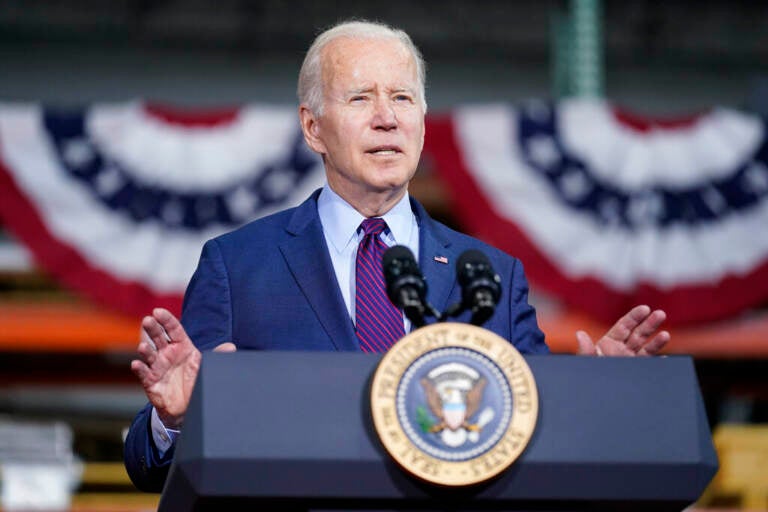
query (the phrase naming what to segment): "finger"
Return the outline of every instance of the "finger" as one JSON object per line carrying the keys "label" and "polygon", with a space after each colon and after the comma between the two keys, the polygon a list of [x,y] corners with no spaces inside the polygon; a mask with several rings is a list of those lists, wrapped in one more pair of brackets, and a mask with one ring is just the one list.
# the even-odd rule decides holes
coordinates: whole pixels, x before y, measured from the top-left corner
{"label": "finger", "polygon": [[234,344],[230,342],[220,344],[213,349],[214,352],[236,352],[237,348],[236,348],[235,344]]}
{"label": "finger", "polygon": [[139,344],[137,348],[137,352],[141,359],[146,365],[151,367],[154,363],[156,361],[158,352],[151,344],[151,343],[143,339]]}
{"label": "finger", "polygon": [[649,316],[651,311],[649,307],[645,305],[641,305],[635,307],[616,322],[606,334],[605,337],[624,343],[628,340],[633,330],[645,320]]}
{"label": "finger", "polygon": [[575,333],[578,344],[578,354],[583,355],[592,356],[597,355],[596,347],[591,338],[585,331],[580,330]]}
{"label": "finger", "polygon": [[162,326],[172,342],[174,343],[191,342],[182,325],[174,315],[164,308],[155,308],[153,311],[153,316]]}
{"label": "finger", "polygon": [[627,341],[627,345],[630,350],[637,352],[647,344],[648,340],[656,331],[666,319],[666,313],[661,310],[655,310],[646,317],[632,332]]}
{"label": "finger", "polygon": [[132,360],[130,366],[132,371],[138,378],[143,386],[146,387],[150,384],[151,371],[149,367],[142,361],[138,360]]}
{"label": "finger", "polygon": [[[147,332],[145,328],[141,324],[139,331],[139,337],[140,343],[147,343],[155,350],[157,350],[157,347]],[[143,323],[143,318],[142,321]]]}
{"label": "finger", "polygon": [[168,337],[163,327],[154,316],[147,316],[142,319],[142,328],[154,344],[157,350],[162,350],[168,345]]}
{"label": "finger", "polygon": [[650,341],[644,345],[638,353],[640,355],[655,355],[659,353],[670,340],[672,335],[667,331],[661,331]]}

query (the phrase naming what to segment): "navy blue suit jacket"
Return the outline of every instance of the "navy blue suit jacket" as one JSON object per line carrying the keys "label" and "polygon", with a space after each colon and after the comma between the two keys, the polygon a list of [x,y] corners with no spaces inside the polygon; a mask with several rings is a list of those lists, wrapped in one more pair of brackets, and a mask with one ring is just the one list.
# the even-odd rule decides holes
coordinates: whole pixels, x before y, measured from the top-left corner
{"label": "navy blue suit jacket", "polygon": [[[318,190],[300,206],[258,220],[205,243],[197,269],[186,291],[181,321],[190,337],[201,350],[211,349],[224,342],[233,342],[239,349],[284,350],[360,351],[359,345],[334,272],[317,211]],[[486,254],[502,280],[502,295],[494,316],[483,326],[513,343],[521,353],[548,353],[543,334],[538,327],[534,310],[527,302],[528,286],[521,263],[516,259],[478,240],[455,231],[431,219],[419,203],[412,199],[411,203],[419,226],[419,264],[428,285],[427,301],[440,311],[460,300],[460,289],[455,276],[455,263],[461,253],[469,249],[477,249]],[[149,429],[151,407],[147,406],[137,415],[126,438],[125,459],[127,471],[139,489],[161,491],[172,456],[172,450],[160,460]],[[446,257],[448,264],[436,261],[434,257]],[[468,321],[468,312],[456,321]]]}

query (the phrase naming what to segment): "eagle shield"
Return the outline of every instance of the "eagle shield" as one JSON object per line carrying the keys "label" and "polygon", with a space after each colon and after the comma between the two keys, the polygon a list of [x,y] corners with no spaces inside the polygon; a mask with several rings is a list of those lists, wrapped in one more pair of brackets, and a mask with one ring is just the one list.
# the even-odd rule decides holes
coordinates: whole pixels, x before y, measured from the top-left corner
{"label": "eagle shield", "polygon": [[473,417],[478,411],[482,402],[486,379],[479,374],[476,370],[465,364],[452,362],[440,365],[428,372],[427,376],[420,381],[425,393],[430,411],[438,421],[429,427],[429,432],[436,433],[442,433],[442,439],[452,445],[461,444],[467,439],[466,432],[480,432],[485,422],[472,423]]}

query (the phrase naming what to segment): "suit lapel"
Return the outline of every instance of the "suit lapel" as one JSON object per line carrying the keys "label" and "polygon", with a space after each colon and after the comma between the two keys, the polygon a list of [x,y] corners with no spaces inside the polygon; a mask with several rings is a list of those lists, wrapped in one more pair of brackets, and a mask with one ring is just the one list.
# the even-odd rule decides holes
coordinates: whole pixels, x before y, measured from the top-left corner
{"label": "suit lapel", "polygon": [[[352,322],[340,292],[328,251],[317,211],[318,190],[295,211],[286,229],[292,236],[279,245],[281,252],[297,284],[307,299],[336,349],[344,351],[360,351]],[[418,202],[411,198],[411,205],[419,226],[419,264],[428,286],[428,300],[438,311],[444,311],[448,306],[448,299],[457,284],[454,271],[456,258],[450,241],[441,236],[430,217]],[[441,262],[442,258],[447,258],[447,263]]]}
{"label": "suit lapel", "polygon": [[[451,246],[451,242],[440,235],[433,222],[421,205],[412,198],[411,203],[419,225],[419,266],[427,283],[428,292],[427,299],[436,309],[442,312],[447,308],[449,296],[456,285],[455,272],[454,273],[456,256]],[[447,263],[443,262],[443,258],[447,258]]]}
{"label": "suit lapel", "polygon": [[328,251],[317,211],[317,191],[313,196],[298,207],[286,229],[293,236],[280,245],[281,252],[293,276],[337,350],[346,351],[359,351],[359,347],[349,315],[340,292]]}

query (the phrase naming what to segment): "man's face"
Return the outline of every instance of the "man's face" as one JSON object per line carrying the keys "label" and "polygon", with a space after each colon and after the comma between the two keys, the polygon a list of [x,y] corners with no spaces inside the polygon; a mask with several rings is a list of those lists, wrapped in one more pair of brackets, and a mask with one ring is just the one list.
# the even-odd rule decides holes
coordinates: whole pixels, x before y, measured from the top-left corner
{"label": "man's face", "polygon": [[327,178],[334,191],[351,202],[363,199],[369,194],[392,193],[398,195],[404,192],[417,167],[423,145],[424,133],[424,115],[417,76],[416,65],[407,49],[396,39],[362,39],[340,38],[328,44],[322,52],[323,111],[321,116],[316,117],[306,109],[302,110],[302,123],[307,141],[313,149],[324,156]]}

